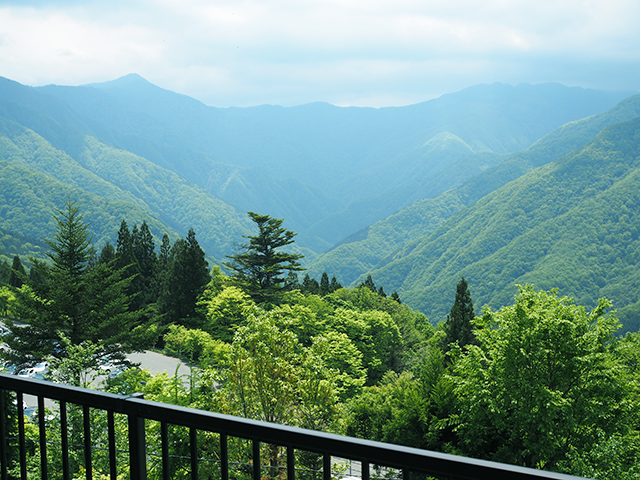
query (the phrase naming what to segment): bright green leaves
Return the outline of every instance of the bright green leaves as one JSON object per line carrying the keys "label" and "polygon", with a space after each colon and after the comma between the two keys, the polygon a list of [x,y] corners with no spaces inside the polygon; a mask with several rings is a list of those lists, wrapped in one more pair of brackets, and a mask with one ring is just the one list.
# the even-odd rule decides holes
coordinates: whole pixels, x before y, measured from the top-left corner
{"label": "bright green leaves", "polygon": [[303,426],[310,428],[330,428],[334,421],[335,387],[331,372],[313,349],[303,347],[293,333],[278,328],[270,313],[256,311],[256,315],[249,316],[247,324],[237,330],[223,375],[226,380],[224,388],[232,412],[246,417],[272,422]]}
{"label": "bright green leaves", "polygon": [[467,355],[460,358],[457,364],[457,392],[462,403],[460,437],[468,454],[535,467],[551,467],[566,454],[569,445],[589,443],[588,432],[598,428],[611,432],[617,428],[616,420],[624,413],[619,407],[624,388],[613,365],[609,346],[618,325],[614,315],[603,316],[608,303],[603,301],[589,314],[566,297],[558,298],[554,292],[537,292],[528,286],[521,288],[514,305],[494,312],[487,308],[477,322],[480,327],[477,334],[480,346],[471,346]]}

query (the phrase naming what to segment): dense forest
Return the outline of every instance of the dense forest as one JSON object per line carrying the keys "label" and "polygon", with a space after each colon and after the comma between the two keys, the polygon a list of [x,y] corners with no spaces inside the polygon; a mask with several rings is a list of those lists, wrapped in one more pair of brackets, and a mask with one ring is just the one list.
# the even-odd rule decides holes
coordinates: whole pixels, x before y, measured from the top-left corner
{"label": "dense forest", "polygon": [[[172,243],[166,234],[157,246],[147,224],[120,223],[116,245],[106,244],[99,253],[93,247],[87,223],[77,204],[69,199],[55,215],[55,235],[47,240],[49,263],[36,261],[28,272],[18,259],[0,268],[5,322],[13,332],[2,338],[9,348],[2,353],[6,365],[21,368],[46,359],[51,363],[50,379],[85,387],[104,360],[127,366],[126,353],[153,346],[188,360],[192,366],[190,382],[131,368],[103,383],[107,391],[124,394],[142,390],[146,398],[257,419],[602,479],[640,479],[640,436],[638,414],[640,334],[616,335],[621,327],[609,301],[602,298],[594,309],[586,309],[569,298],[523,285],[508,305],[496,310],[487,307],[476,318],[472,296],[475,287],[462,277],[447,296],[451,307],[445,321],[435,326],[369,277],[356,287],[345,288],[326,272],[317,280],[302,274],[301,255],[285,251],[294,241],[295,233],[283,227],[283,220],[249,212],[258,234],[247,236],[225,263],[226,274],[217,266],[210,269],[193,230]],[[276,471],[282,460],[280,449],[264,445],[264,458]],[[302,455],[296,463],[311,471],[320,467],[321,457]],[[172,442],[172,455],[187,457],[188,442]],[[231,444],[230,458],[242,458],[245,445]],[[237,462],[237,478],[252,475],[248,465]],[[83,459],[79,452],[72,454],[73,469],[81,471]],[[37,476],[38,448],[30,456],[31,473]],[[209,463],[200,474],[216,477],[217,463]],[[172,461],[173,475],[178,477],[188,465]],[[76,428],[72,411],[70,438],[81,434],[81,423]],[[108,466],[98,459],[94,464],[97,474]],[[216,438],[207,438],[202,448],[215,447]],[[159,475],[159,466],[151,465],[150,479]],[[92,418],[99,438],[101,417]],[[150,434],[150,451],[158,447]],[[126,427],[118,424],[124,441]],[[27,322],[18,328],[16,320]]]}

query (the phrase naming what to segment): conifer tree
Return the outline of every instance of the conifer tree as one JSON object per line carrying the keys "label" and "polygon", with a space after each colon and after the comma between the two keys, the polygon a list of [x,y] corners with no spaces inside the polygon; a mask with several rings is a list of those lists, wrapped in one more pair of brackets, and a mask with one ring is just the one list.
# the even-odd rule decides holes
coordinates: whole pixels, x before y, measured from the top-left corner
{"label": "conifer tree", "polygon": [[240,246],[241,252],[227,257],[232,260],[223,264],[231,271],[233,282],[251,296],[256,303],[277,303],[278,298],[286,289],[284,272],[294,272],[304,270],[298,262],[304,255],[282,252],[280,249],[294,242],[293,237],[297,234],[282,227],[283,220],[251,212],[247,213],[257,225],[260,233],[255,236],[244,236],[250,241]]}
{"label": "conifer tree", "polygon": [[392,299],[398,303],[399,304],[401,304],[402,303],[398,293],[399,292],[395,291],[391,294],[391,299]]}
{"label": "conifer tree", "polygon": [[124,358],[125,353],[141,349],[151,340],[148,330],[138,324],[140,313],[128,311],[129,298],[126,292],[128,280],[123,278],[123,271],[112,268],[110,264],[98,263],[90,269],[89,263],[92,253],[90,234],[75,203],[69,200],[55,218],[57,223],[54,239],[46,241],[51,249],[50,257],[52,264],[50,269],[42,262],[35,262],[32,271],[37,271],[42,281],[35,282],[30,279],[26,286],[16,292],[16,317],[27,324],[18,328],[11,319],[7,323],[12,332],[5,340],[9,347],[2,355],[15,365],[32,365],[46,358],[62,359],[67,355],[63,345],[67,340],[73,345],[80,345],[87,341],[100,346],[97,356],[106,356]]}
{"label": "conifer tree", "polygon": [[330,283],[327,272],[323,272],[319,286],[319,295],[324,296],[330,293],[331,293],[330,287]]}
{"label": "conifer tree", "polygon": [[343,288],[342,286],[337,280],[335,276],[332,276],[332,278],[330,284],[330,292],[332,293],[341,288]]}
{"label": "conifer tree", "polygon": [[[210,280],[208,265],[203,251],[196,240],[194,230],[190,229],[186,239],[178,239],[171,249],[167,263],[166,273],[158,300],[159,311],[163,316],[162,323],[167,324],[179,323],[190,328],[200,328],[204,321],[204,316],[197,311],[196,307],[197,299],[204,290]],[[164,253],[161,247],[161,263],[164,262]]]}
{"label": "conifer tree", "polygon": [[157,295],[157,290],[154,278],[155,266],[157,259],[153,237],[146,222],[143,222],[140,228],[135,225],[132,230],[131,237],[133,256],[135,260],[135,276],[132,282],[131,294],[135,295],[132,304],[135,308],[143,308],[156,301]]}
{"label": "conifer tree", "polygon": [[445,327],[446,336],[445,339],[445,350],[449,350],[449,345],[457,341],[460,347],[475,343],[475,337],[473,333],[473,326],[471,322],[475,317],[474,308],[467,281],[462,277],[458,283],[456,289],[455,300],[450,312],[447,316]]}
{"label": "conifer tree", "polygon": [[109,264],[111,262],[115,261],[117,257],[115,249],[111,243],[107,242],[101,251],[101,253],[98,259],[99,263],[105,263]]}
{"label": "conifer tree", "polygon": [[[135,262],[135,258],[133,246],[133,239],[131,233],[125,220],[123,219],[121,223],[121,226],[118,232],[118,237],[116,247],[117,262],[116,265],[117,268],[128,268],[130,269]],[[129,276],[133,275],[136,271],[130,271]]]}
{"label": "conifer tree", "polygon": [[312,294],[318,294],[320,290],[320,286],[318,282],[307,274],[304,275],[303,281],[301,285],[301,291],[305,293]]}
{"label": "conifer tree", "polygon": [[1,260],[3,261],[0,261],[0,285],[9,284],[9,280],[11,275],[11,270],[8,264],[5,260]]}
{"label": "conifer tree", "polygon": [[359,287],[365,287],[372,291],[372,292],[377,293],[377,289],[371,275],[368,275],[365,281],[360,284]]}
{"label": "conifer tree", "polygon": [[25,270],[18,255],[15,255],[13,259],[10,278],[9,281],[9,285],[15,288],[19,288],[23,285],[26,274]]}
{"label": "conifer tree", "polygon": [[294,271],[290,271],[287,276],[285,280],[285,289],[289,291],[299,289],[301,288],[298,277],[297,273]]}

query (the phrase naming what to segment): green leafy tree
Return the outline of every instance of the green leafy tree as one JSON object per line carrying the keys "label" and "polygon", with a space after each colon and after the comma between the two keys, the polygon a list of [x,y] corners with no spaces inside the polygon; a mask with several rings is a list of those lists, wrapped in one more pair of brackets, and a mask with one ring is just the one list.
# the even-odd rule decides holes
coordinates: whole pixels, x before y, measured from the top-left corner
{"label": "green leafy tree", "polygon": [[456,287],[456,291],[454,303],[444,325],[446,334],[445,341],[445,351],[449,350],[451,344],[457,342],[461,348],[469,344],[475,343],[474,328],[472,322],[475,317],[474,308],[467,281],[462,277]]}
{"label": "green leafy tree", "polygon": [[398,327],[389,314],[383,311],[373,310],[359,312],[352,309],[338,308],[330,320],[331,329],[346,334],[362,354],[362,364],[367,370],[367,384],[371,385],[379,381],[386,372],[394,367],[395,351],[401,346],[401,335]]}
{"label": "green leafy tree", "polygon": [[432,348],[422,359],[416,375],[408,371],[400,373],[388,372],[378,385],[365,388],[363,392],[349,401],[346,434],[358,437],[421,448],[442,451],[451,451],[454,438],[453,428],[447,421],[450,416],[456,412],[456,400],[453,383],[446,370],[443,353],[438,348]]}
{"label": "green leafy tree", "polygon": [[0,315],[4,316],[8,316],[12,313],[10,309],[12,304],[15,300],[15,290],[7,286],[0,286]]}
{"label": "green leafy tree", "polygon": [[214,338],[229,343],[233,340],[233,337],[238,327],[244,324],[246,311],[254,305],[249,296],[242,290],[234,286],[224,287],[217,295],[207,297],[205,292],[199,301],[199,305],[202,309],[206,318],[204,328]]}
{"label": "green leafy tree", "polygon": [[615,342],[614,332],[620,327],[614,314],[604,315],[610,303],[604,299],[589,313],[566,297],[558,298],[555,292],[535,291],[532,286],[521,287],[514,304],[495,312],[487,307],[476,321],[481,328],[477,331],[478,345],[470,345],[466,354],[454,365],[460,408],[457,429],[462,450],[467,455],[537,468],[556,469],[572,450],[587,451],[597,442],[597,432],[602,431],[608,436],[625,430],[625,419],[628,415],[623,373],[613,354]]}
{"label": "green leafy tree", "polygon": [[295,233],[282,227],[283,220],[251,212],[247,213],[257,225],[260,233],[255,236],[245,236],[250,241],[240,246],[242,252],[226,257],[232,259],[224,264],[232,274],[234,283],[247,292],[256,303],[276,303],[286,288],[284,273],[294,272],[303,270],[299,261],[304,255],[282,252],[281,248],[294,243]]}
{"label": "green leafy tree", "polygon": [[52,264],[50,269],[41,262],[34,262],[34,268],[39,271],[43,281],[39,283],[29,281],[20,289],[16,291],[15,314],[26,326],[18,327],[11,319],[7,323],[12,332],[5,340],[9,347],[3,354],[14,365],[32,365],[46,358],[63,359],[68,356],[63,339],[67,339],[73,345],[79,345],[89,342],[100,347],[96,357],[106,356],[123,358],[125,353],[142,349],[153,340],[154,332],[152,328],[139,325],[140,313],[128,311],[129,298],[126,292],[129,282],[123,278],[123,270],[113,270],[110,265],[99,263],[90,269],[88,264],[91,254],[91,238],[77,206],[70,199],[56,217],[56,232],[53,240],[46,241],[51,249],[50,257]]}

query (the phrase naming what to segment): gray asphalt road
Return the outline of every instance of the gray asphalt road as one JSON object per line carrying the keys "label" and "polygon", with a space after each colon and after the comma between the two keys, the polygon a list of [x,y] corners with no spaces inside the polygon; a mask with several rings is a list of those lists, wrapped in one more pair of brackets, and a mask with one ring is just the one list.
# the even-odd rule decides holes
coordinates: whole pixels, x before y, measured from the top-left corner
{"label": "gray asphalt road", "polygon": [[148,370],[155,375],[156,374],[166,372],[169,376],[173,376],[176,372],[176,368],[179,375],[189,375],[190,371],[189,366],[185,363],[178,359],[150,351],[146,351],[142,353],[133,353],[128,355],[129,360],[133,362],[140,363],[140,367]]}
{"label": "gray asphalt road", "polygon": [[[133,353],[127,356],[132,362],[139,363],[141,368],[149,370],[154,375],[165,372],[170,376],[174,375],[177,369],[178,375],[182,376],[184,385],[189,385],[189,380],[190,368],[186,363],[176,358],[170,357],[156,352],[148,351],[140,353]],[[25,401],[29,407],[37,406],[37,400],[35,396],[25,395]],[[54,403],[47,399],[45,402],[49,408],[54,408]],[[105,377],[99,376],[95,378],[94,382],[101,382]]]}

